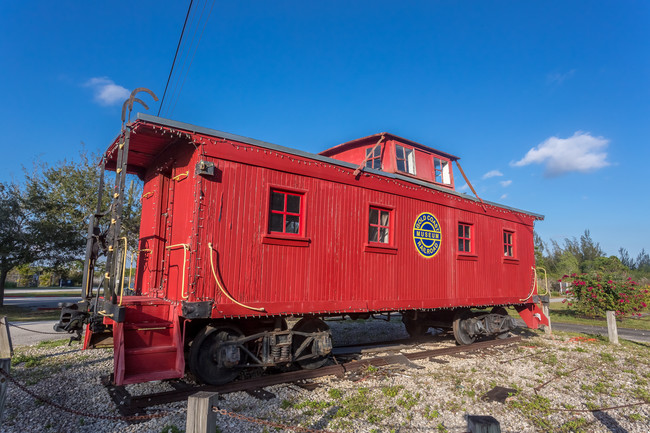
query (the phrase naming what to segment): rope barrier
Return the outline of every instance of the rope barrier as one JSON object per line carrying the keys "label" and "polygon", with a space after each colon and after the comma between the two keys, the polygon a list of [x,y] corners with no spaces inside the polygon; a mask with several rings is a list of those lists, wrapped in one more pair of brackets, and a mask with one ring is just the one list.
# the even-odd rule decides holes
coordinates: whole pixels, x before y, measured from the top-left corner
{"label": "rope barrier", "polygon": [[228,411],[224,409],[220,409],[216,407],[211,408],[215,413],[251,423],[271,427],[277,429],[305,433],[336,433],[330,430],[315,429],[306,427],[292,426],[260,419],[247,416]]}
{"label": "rope barrier", "polygon": [[47,335],[61,335],[63,338],[66,334],[59,332],[46,332],[34,330],[22,327],[9,322],[7,322],[8,325],[16,328],[30,332]]}
{"label": "rope barrier", "polygon": [[129,421],[148,420],[156,418],[160,418],[170,415],[166,412],[146,415],[124,416],[98,415],[71,409],[37,394],[29,389],[24,385],[20,383],[7,372],[4,369],[0,368],[0,375],[4,376],[7,380],[19,389],[37,400],[65,412],[80,416],[98,419],[117,421]]}

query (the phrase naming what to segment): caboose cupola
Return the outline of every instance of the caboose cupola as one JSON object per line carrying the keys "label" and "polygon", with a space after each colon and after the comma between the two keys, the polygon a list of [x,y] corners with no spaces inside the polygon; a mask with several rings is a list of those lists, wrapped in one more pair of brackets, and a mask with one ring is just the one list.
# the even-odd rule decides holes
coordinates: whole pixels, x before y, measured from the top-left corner
{"label": "caboose cupola", "polygon": [[361,138],[344,143],[323,151],[319,154],[325,156],[359,165],[363,169],[372,169],[412,177],[454,190],[454,178],[451,163],[459,159],[455,156],[421,144],[392,134],[384,132]]}

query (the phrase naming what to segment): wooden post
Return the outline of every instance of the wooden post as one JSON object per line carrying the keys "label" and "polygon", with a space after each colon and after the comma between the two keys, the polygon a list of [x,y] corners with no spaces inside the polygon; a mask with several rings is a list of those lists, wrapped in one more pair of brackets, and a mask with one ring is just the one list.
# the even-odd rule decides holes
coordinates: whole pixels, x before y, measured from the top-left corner
{"label": "wooden post", "polygon": [[218,394],[209,392],[202,391],[190,396],[188,399],[186,427],[186,433],[214,433],[216,425],[216,414],[212,408],[216,405]]}
{"label": "wooden post", "polygon": [[549,325],[545,327],[545,333],[546,335],[550,335],[552,334],[551,321],[550,314],[549,303],[543,302],[542,304],[542,308],[543,314],[547,317]]}
{"label": "wooden post", "polygon": [[[11,357],[13,353],[13,349],[7,320],[5,316],[0,319],[0,366],[7,374],[10,371]],[[7,380],[4,376],[0,376],[0,424],[2,421],[6,396],[7,386],[8,385]]]}
{"label": "wooden post", "polygon": [[608,335],[610,343],[616,344],[620,344],[618,338],[617,328],[615,316],[615,311],[606,311],[607,324],[608,328]]}

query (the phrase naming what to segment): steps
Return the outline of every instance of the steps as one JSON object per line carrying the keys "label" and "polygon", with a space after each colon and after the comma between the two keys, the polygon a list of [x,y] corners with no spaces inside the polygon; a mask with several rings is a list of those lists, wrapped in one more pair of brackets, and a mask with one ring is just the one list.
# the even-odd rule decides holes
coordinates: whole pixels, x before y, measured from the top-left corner
{"label": "steps", "polygon": [[184,377],[184,362],[182,338],[179,326],[179,320],[174,307],[169,302],[156,298],[144,296],[131,296],[122,298],[125,309],[125,322],[113,324],[114,360],[114,380],[116,385],[122,385],[149,381]]}

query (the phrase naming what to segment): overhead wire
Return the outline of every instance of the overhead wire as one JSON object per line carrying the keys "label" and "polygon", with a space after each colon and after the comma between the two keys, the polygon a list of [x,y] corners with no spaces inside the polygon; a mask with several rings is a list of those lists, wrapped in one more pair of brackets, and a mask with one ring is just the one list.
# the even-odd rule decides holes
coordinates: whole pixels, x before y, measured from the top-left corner
{"label": "overhead wire", "polygon": [[[177,94],[177,97],[174,103],[170,112],[170,116],[172,114],[175,108],[183,88],[194,59],[202,38],[204,32],[211,15],[213,9],[216,2],[217,1],[213,0],[212,5],[204,22],[203,27],[200,34],[197,42],[194,48],[190,62],[186,70],[185,69],[185,74],[182,81],[181,86]],[[207,4],[207,0],[204,6],[204,9]],[[203,14],[202,10],[201,17]]]}
{"label": "overhead wire", "polygon": [[190,0],[190,3],[186,15],[181,33],[179,39],[173,61],[170,70],[165,88],[158,111],[158,116],[160,116],[161,110],[164,103],[168,87],[174,68],[178,54],[183,38],[188,18],[193,4],[193,0]]}
{"label": "overhead wire", "polygon": [[169,117],[170,109],[177,95],[177,91],[179,87],[180,78],[183,74],[189,53],[196,34],[196,28],[198,27],[199,13],[198,11],[202,9],[197,1],[197,4],[193,7],[188,20],[186,33],[181,45],[178,62],[172,78],[168,101],[164,112],[166,117]]}

